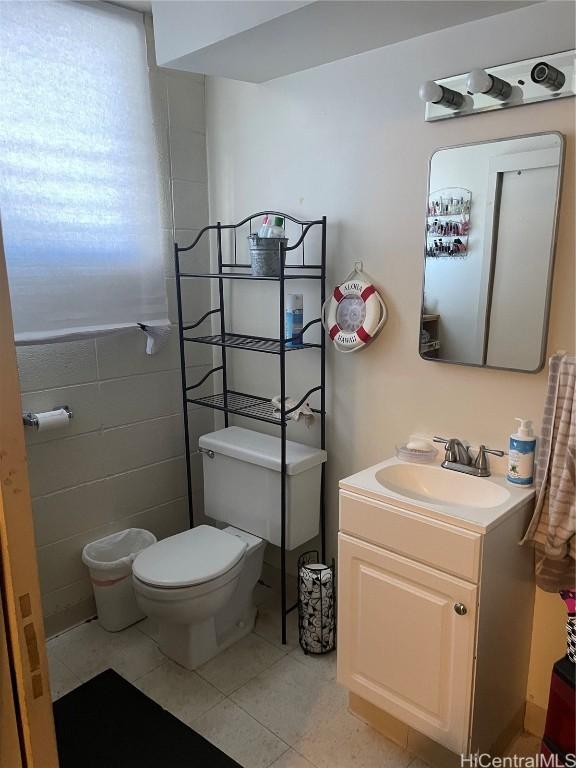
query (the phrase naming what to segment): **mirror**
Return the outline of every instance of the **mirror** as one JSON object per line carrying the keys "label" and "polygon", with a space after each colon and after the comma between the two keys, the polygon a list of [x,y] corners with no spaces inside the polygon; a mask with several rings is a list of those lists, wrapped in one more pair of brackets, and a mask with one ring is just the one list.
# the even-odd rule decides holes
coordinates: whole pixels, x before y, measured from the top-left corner
{"label": "mirror", "polygon": [[560,133],[550,132],[441,149],[434,153],[430,162],[425,234],[425,260],[420,335],[420,354],[424,359],[463,364],[535,372],[542,368],[545,354],[564,140]]}

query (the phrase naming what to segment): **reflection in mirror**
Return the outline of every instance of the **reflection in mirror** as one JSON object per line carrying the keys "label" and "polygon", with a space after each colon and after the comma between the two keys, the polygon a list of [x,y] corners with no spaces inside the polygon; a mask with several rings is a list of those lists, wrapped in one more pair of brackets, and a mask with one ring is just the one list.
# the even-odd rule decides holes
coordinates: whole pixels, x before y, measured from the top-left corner
{"label": "reflection in mirror", "polygon": [[426,221],[424,282],[420,340],[420,353],[425,359],[527,371],[538,371],[544,363],[564,137],[557,133],[545,133],[438,150],[431,158]]}

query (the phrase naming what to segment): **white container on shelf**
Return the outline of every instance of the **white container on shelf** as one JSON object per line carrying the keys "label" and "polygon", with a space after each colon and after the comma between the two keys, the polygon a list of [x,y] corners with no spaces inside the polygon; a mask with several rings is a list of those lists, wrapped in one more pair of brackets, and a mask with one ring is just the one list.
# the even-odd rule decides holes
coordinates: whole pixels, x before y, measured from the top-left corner
{"label": "white container on shelf", "polygon": [[[277,546],[281,546],[281,438],[238,427],[230,427],[202,436],[198,441],[203,453],[203,467],[205,498],[205,514],[210,518],[223,521],[262,538]],[[286,446],[287,469],[286,488],[286,548],[291,550],[315,537],[319,533],[321,464],[328,458],[325,451],[288,440]]]}

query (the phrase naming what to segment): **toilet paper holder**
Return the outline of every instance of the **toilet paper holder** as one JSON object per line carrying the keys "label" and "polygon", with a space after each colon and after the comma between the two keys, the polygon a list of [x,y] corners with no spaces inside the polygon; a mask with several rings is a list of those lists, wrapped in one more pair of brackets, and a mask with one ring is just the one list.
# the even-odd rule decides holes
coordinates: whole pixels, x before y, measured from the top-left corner
{"label": "toilet paper holder", "polygon": [[[39,427],[39,423],[38,414],[30,412],[26,412],[28,413],[24,413],[22,417],[24,426],[33,428],[37,430]],[[70,421],[73,417],[73,413],[70,408],[66,405],[62,406],[57,406],[50,410],[55,411],[64,410],[67,414]]]}

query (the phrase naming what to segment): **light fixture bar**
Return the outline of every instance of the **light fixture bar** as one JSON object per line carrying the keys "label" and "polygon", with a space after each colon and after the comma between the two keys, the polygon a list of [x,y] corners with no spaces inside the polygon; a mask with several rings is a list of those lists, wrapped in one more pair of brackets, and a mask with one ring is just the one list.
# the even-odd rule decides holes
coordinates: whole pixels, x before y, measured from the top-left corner
{"label": "light fixture bar", "polygon": [[485,112],[575,96],[576,92],[576,81],[575,50],[564,52],[540,56],[526,60],[484,69],[471,68],[469,72],[454,76],[430,81],[440,88],[463,95],[463,101],[459,107],[427,99],[425,111],[425,121],[433,121],[458,117]]}

